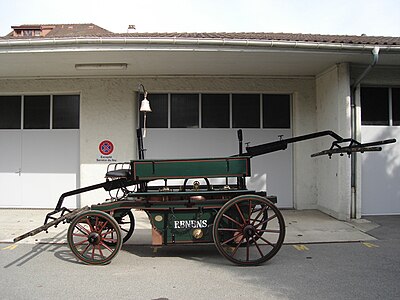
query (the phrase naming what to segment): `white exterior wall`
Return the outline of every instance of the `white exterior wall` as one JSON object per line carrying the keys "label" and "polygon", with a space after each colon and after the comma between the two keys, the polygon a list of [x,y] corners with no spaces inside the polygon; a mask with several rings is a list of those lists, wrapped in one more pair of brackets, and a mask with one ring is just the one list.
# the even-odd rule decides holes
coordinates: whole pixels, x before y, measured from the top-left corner
{"label": "white exterior wall", "polygon": [[[317,152],[316,141],[312,140],[292,144],[293,149],[294,199],[294,207],[297,209],[317,209],[317,189],[316,182],[317,178],[316,167],[316,160],[310,157],[311,154]],[[293,95],[293,111],[294,113],[292,118],[293,124],[293,136],[295,136],[312,133],[316,131],[316,102],[315,98],[316,94],[315,85],[315,78],[312,81],[308,82],[308,86],[304,86],[303,89],[298,89]]]}
{"label": "white exterior wall", "polygon": [[[317,131],[331,130],[346,138],[351,136],[350,88],[350,83],[349,68],[347,64],[340,64],[334,66],[318,76],[316,80],[317,126]],[[329,160],[326,156],[316,157],[317,191],[317,205],[318,209],[339,219],[350,219],[351,189],[351,162],[349,158],[335,155]],[[333,139],[329,137],[318,139],[318,149],[323,150],[329,148]]]}
{"label": "white exterior wall", "polygon": [[[292,127],[294,136],[314,132],[316,128],[315,103],[315,78],[270,78],[248,77],[244,78],[212,77],[150,77],[144,78],[76,79],[37,79],[15,80],[0,80],[0,93],[5,94],[80,93],[81,99],[80,141],[81,187],[101,182],[104,178],[106,163],[100,163],[95,160],[99,157],[98,145],[101,141],[107,139],[112,141],[115,147],[113,157],[118,161],[128,161],[136,156],[136,136],[137,118],[135,93],[139,82],[143,84],[149,92],[186,92],[218,92],[285,93],[293,95]],[[309,157],[317,148],[314,140],[293,145],[293,160],[294,204],[297,209],[315,208],[318,202],[316,180],[316,160]],[[82,194],[81,199],[81,205],[103,202],[108,193],[98,190]]]}

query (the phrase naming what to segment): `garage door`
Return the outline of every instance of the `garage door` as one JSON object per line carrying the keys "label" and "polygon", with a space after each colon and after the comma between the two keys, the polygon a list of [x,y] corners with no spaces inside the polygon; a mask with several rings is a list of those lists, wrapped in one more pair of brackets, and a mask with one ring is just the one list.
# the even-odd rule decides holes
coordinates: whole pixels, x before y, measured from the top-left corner
{"label": "garage door", "polygon": [[[153,112],[147,115],[147,134],[144,142],[147,150],[145,154],[148,159],[157,158],[223,157],[238,154],[237,129],[243,129],[244,142],[255,145],[278,140],[280,136],[285,138],[292,137],[291,122],[291,96],[286,94],[254,94],[242,93],[227,94],[191,93],[187,94],[171,93],[151,94],[149,98]],[[267,190],[268,194],[278,196],[278,207],[293,208],[292,149],[289,145],[287,150],[256,157],[251,159],[251,169],[252,177],[247,179],[247,187],[258,191]],[[213,180],[212,184],[224,184],[225,180],[219,181]]]}
{"label": "garage door", "polygon": [[361,133],[363,142],[396,138],[398,143],[384,146],[382,152],[372,153],[364,153],[362,156],[362,197],[361,195],[362,206],[361,211],[363,215],[383,215],[400,214],[400,110],[400,88],[374,87],[363,87],[361,91],[362,127]]}
{"label": "garage door", "polygon": [[[40,95],[28,96],[0,96],[0,139],[1,143],[0,168],[0,188],[2,192],[0,200],[0,207],[45,208],[54,208],[59,197],[65,191],[75,189],[78,183],[79,165],[79,95]],[[77,198],[71,198],[67,204],[71,207],[77,207]]]}

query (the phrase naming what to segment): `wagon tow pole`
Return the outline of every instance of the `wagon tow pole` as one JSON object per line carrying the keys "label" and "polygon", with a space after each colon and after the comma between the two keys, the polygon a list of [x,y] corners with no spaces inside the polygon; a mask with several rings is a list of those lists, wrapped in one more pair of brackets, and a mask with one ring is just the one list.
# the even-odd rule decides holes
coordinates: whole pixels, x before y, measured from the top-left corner
{"label": "wagon tow pole", "polygon": [[85,207],[75,209],[72,211],[56,219],[41,226],[15,238],[14,243],[18,242],[28,237],[33,236],[43,231],[47,231],[50,227],[55,227],[62,222],[68,222],[72,220],[76,215],[86,210],[89,210],[89,206],[85,206]]}
{"label": "wagon tow pole", "polygon": [[84,211],[89,210],[89,206],[85,206],[85,207],[77,209],[74,210],[66,214],[65,214],[58,218],[41,226],[26,233],[15,238],[14,238],[13,242],[17,242],[28,237],[33,236],[41,232],[46,231],[51,227],[55,226],[56,228],[59,223],[63,222],[63,223],[71,221],[76,215]]}
{"label": "wagon tow pole", "polygon": [[[47,231],[51,227],[56,227],[59,223],[64,222],[62,223],[70,222],[77,215],[82,212],[91,209],[87,206],[73,210],[63,207],[63,203],[66,197],[72,196],[91,191],[102,188],[107,191],[109,191],[123,187],[126,187],[134,184],[137,182],[124,178],[120,178],[115,180],[106,180],[105,182],[81,188],[63,193],[60,197],[58,201],[55,209],[47,214],[43,225],[20,236],[14,238],[14,242],[17,242],[28,237],[35,235],[43,231]],[[56,214],[59,214],[59,217],[55,217]],[[114,173],[112,171],[108,173]]]}

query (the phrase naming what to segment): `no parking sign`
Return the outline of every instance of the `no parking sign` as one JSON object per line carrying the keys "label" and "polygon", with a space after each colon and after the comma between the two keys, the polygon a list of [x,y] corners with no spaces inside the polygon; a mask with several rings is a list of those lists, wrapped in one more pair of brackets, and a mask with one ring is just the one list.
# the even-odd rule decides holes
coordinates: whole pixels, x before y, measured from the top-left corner
{"label": "no parking sign", "polygon": [[111,162],[115,162],[117,160],[113,158],[112,154],[114,150],[114,144],[109,140],[104,140],[99,143],[98,149],[101,155],[97,158],[97,161]]}
{"label": "no parking sign", "polygon": [[103,140],[99,145],[99,150],[102,155],[111,155],[114,149],[114,146],[112,142],[108,140]]}

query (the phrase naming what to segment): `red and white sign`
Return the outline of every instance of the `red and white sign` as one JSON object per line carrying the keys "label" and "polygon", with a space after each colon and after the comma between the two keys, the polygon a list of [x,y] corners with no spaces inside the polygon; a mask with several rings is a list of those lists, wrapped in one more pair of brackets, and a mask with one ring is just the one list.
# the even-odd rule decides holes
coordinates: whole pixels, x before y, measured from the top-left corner
{"label": "red and white sign", "polygon": [[103,140],[99,145],[99,150],[102,155],[106,155],[108,156],[112,154],[114,149],[114,146],[112,142],[108,140]]}

